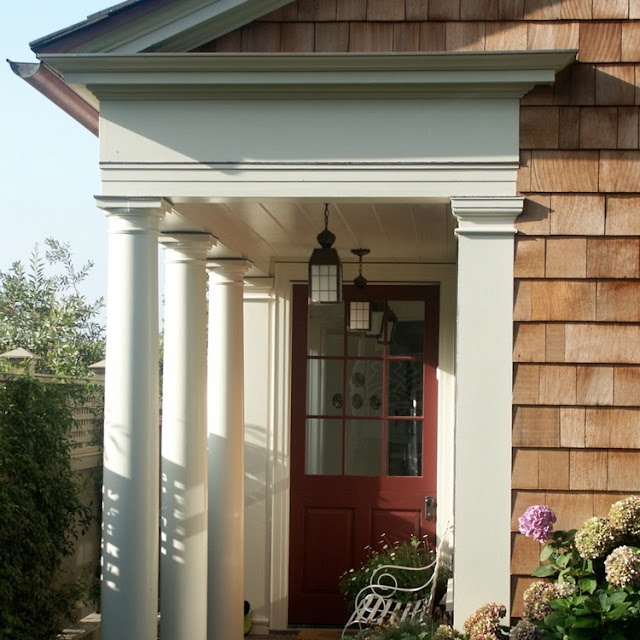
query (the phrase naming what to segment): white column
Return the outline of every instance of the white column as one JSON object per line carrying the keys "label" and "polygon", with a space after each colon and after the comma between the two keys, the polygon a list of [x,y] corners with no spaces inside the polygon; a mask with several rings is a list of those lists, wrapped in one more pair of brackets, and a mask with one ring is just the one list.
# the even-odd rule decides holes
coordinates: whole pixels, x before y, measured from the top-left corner
{"label": "white column", "polygon": [[207,496],[206,367],[206,254],[213,244],[213,237],[207,234],[184,233],[160,237],[165,250],[164,360],[163,379],[161,511],[162,531],[160,550],[161,606],[160,636],[162,640],[205,640],[207,625]]}
{"label": "white column", "polygon": [[455,532],[454,569],[454,590],[455,624],[459,628],[470,613],[487,602],[499,602],[510,608],[510,555],[512,368],[514,221],[522,210],[523,197],[451,198],[452,211],[458,220],[458,294],[456,364],[455,496],[454,501]]}
{"label": "white column", "polygon": [[123,198],[102,196],[96,198],[99,207],[106,211],[109,222],[104,448],[101,637],[105,640],[132,638],[139,640],[155,640],[157,633],[158,556],[159,506],[158,491],[159,468],[158,373],[158,224],[168,204],[159,198]]}
{"label": "white column", "polygon": [[244,491],[243,340],[243,275],[251,264],[243,260],[209,262],[209,320],[208,375],[209,549],[208,572],[208,640],[239,640],[243,639],[244,563]]}

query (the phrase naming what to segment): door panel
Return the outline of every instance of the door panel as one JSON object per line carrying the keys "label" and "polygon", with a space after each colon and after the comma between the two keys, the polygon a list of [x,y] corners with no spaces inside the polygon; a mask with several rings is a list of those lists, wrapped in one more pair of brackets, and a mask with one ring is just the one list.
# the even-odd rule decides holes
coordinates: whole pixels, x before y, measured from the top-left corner
{"label": "door panel", "polygon": [[[438,324],[438,286],[367,286],[364,291],[345,286],[343,305],[307,306],[307,285],[295,285],[293,294],[290,557],[289,624],[343,624],[347,618],[346,604],[338,589],[339,577],[350,568],[357,568],[367,557],[366,546],[377,546],[383,533],[389,542],[408,538],[412,535],[435,537],[435,522],[424,518],[424,497],[436,494],[436,428]],[[349,301],[370,302],[370,329],[349,330]]]}
{"label": "door panel", "polygon": [[[323,594],[335,592],[335,576],[341,574],[343,566],[352,560],[354,510],[350,508],[319,508],[313,507],[306,510],[304,531],[305,547],[303,575],[304,592],[311,594]],[[327,531],[332,531],[335,544],[327,545],[323,537]]]}
{"label": "door panel", "polygon": [[386,509],[379,508],[372,511],[372,517],[371,530],[373,538],[378,541],[384,538],[388,541],[392,543],[399,540],[406,540],[413,536],[420,537],[420,519],[421,515],[420,510],[408,510]]}

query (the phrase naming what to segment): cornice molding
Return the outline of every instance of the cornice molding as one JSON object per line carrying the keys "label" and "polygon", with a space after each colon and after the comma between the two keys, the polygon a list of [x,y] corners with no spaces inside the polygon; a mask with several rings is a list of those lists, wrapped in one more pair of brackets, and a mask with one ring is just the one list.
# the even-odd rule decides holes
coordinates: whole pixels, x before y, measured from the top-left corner
{"label": "cornice molding", "polygon": [[575,50],[520,52],[470,52],[407,54],[206,54],[165,54],[161,53],[128,55],[104,54],[63,54],[43,55],[42,59],[63,76],[66,83],[85,85],[99,98],[118,99],[152,99],[253,97],[341,97],[412,96],[521,97],[535,85],[553,83],[556,73],[575,60]]}

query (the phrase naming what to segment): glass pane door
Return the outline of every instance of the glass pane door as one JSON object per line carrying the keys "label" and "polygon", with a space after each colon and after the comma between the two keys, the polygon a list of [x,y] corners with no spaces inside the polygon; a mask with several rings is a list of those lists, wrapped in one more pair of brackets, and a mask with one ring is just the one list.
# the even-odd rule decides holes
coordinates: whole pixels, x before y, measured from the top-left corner
{"label": "glass pane door", "polygon": [[[348,317],[351,297],[345,287],[344,302],[334,305],[312,305],[308,306],[305,471],[308,475],[384,476],[421,476],[424,409],[424,386],[425,300],[395,299],[376,295],[370,300],[362,301],[362,292],[358,291],[358,324]],[[370,319],[365,328],[353,330],[349,327],[362,326],[363,301],[369,305]]]}

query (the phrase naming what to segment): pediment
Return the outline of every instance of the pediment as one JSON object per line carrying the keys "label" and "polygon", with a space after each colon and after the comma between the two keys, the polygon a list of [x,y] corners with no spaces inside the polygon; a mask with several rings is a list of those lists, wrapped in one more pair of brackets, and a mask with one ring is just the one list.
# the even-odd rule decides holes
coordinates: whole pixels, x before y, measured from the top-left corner
{"label": "pediment", "polygon": [[90,16],[84,21],[29,43],[32,49],[38,55],[78,53],[87,54],[133,54],[143,52],[188,52],[256,20],[292,2],[292,0],[129,0]]}

